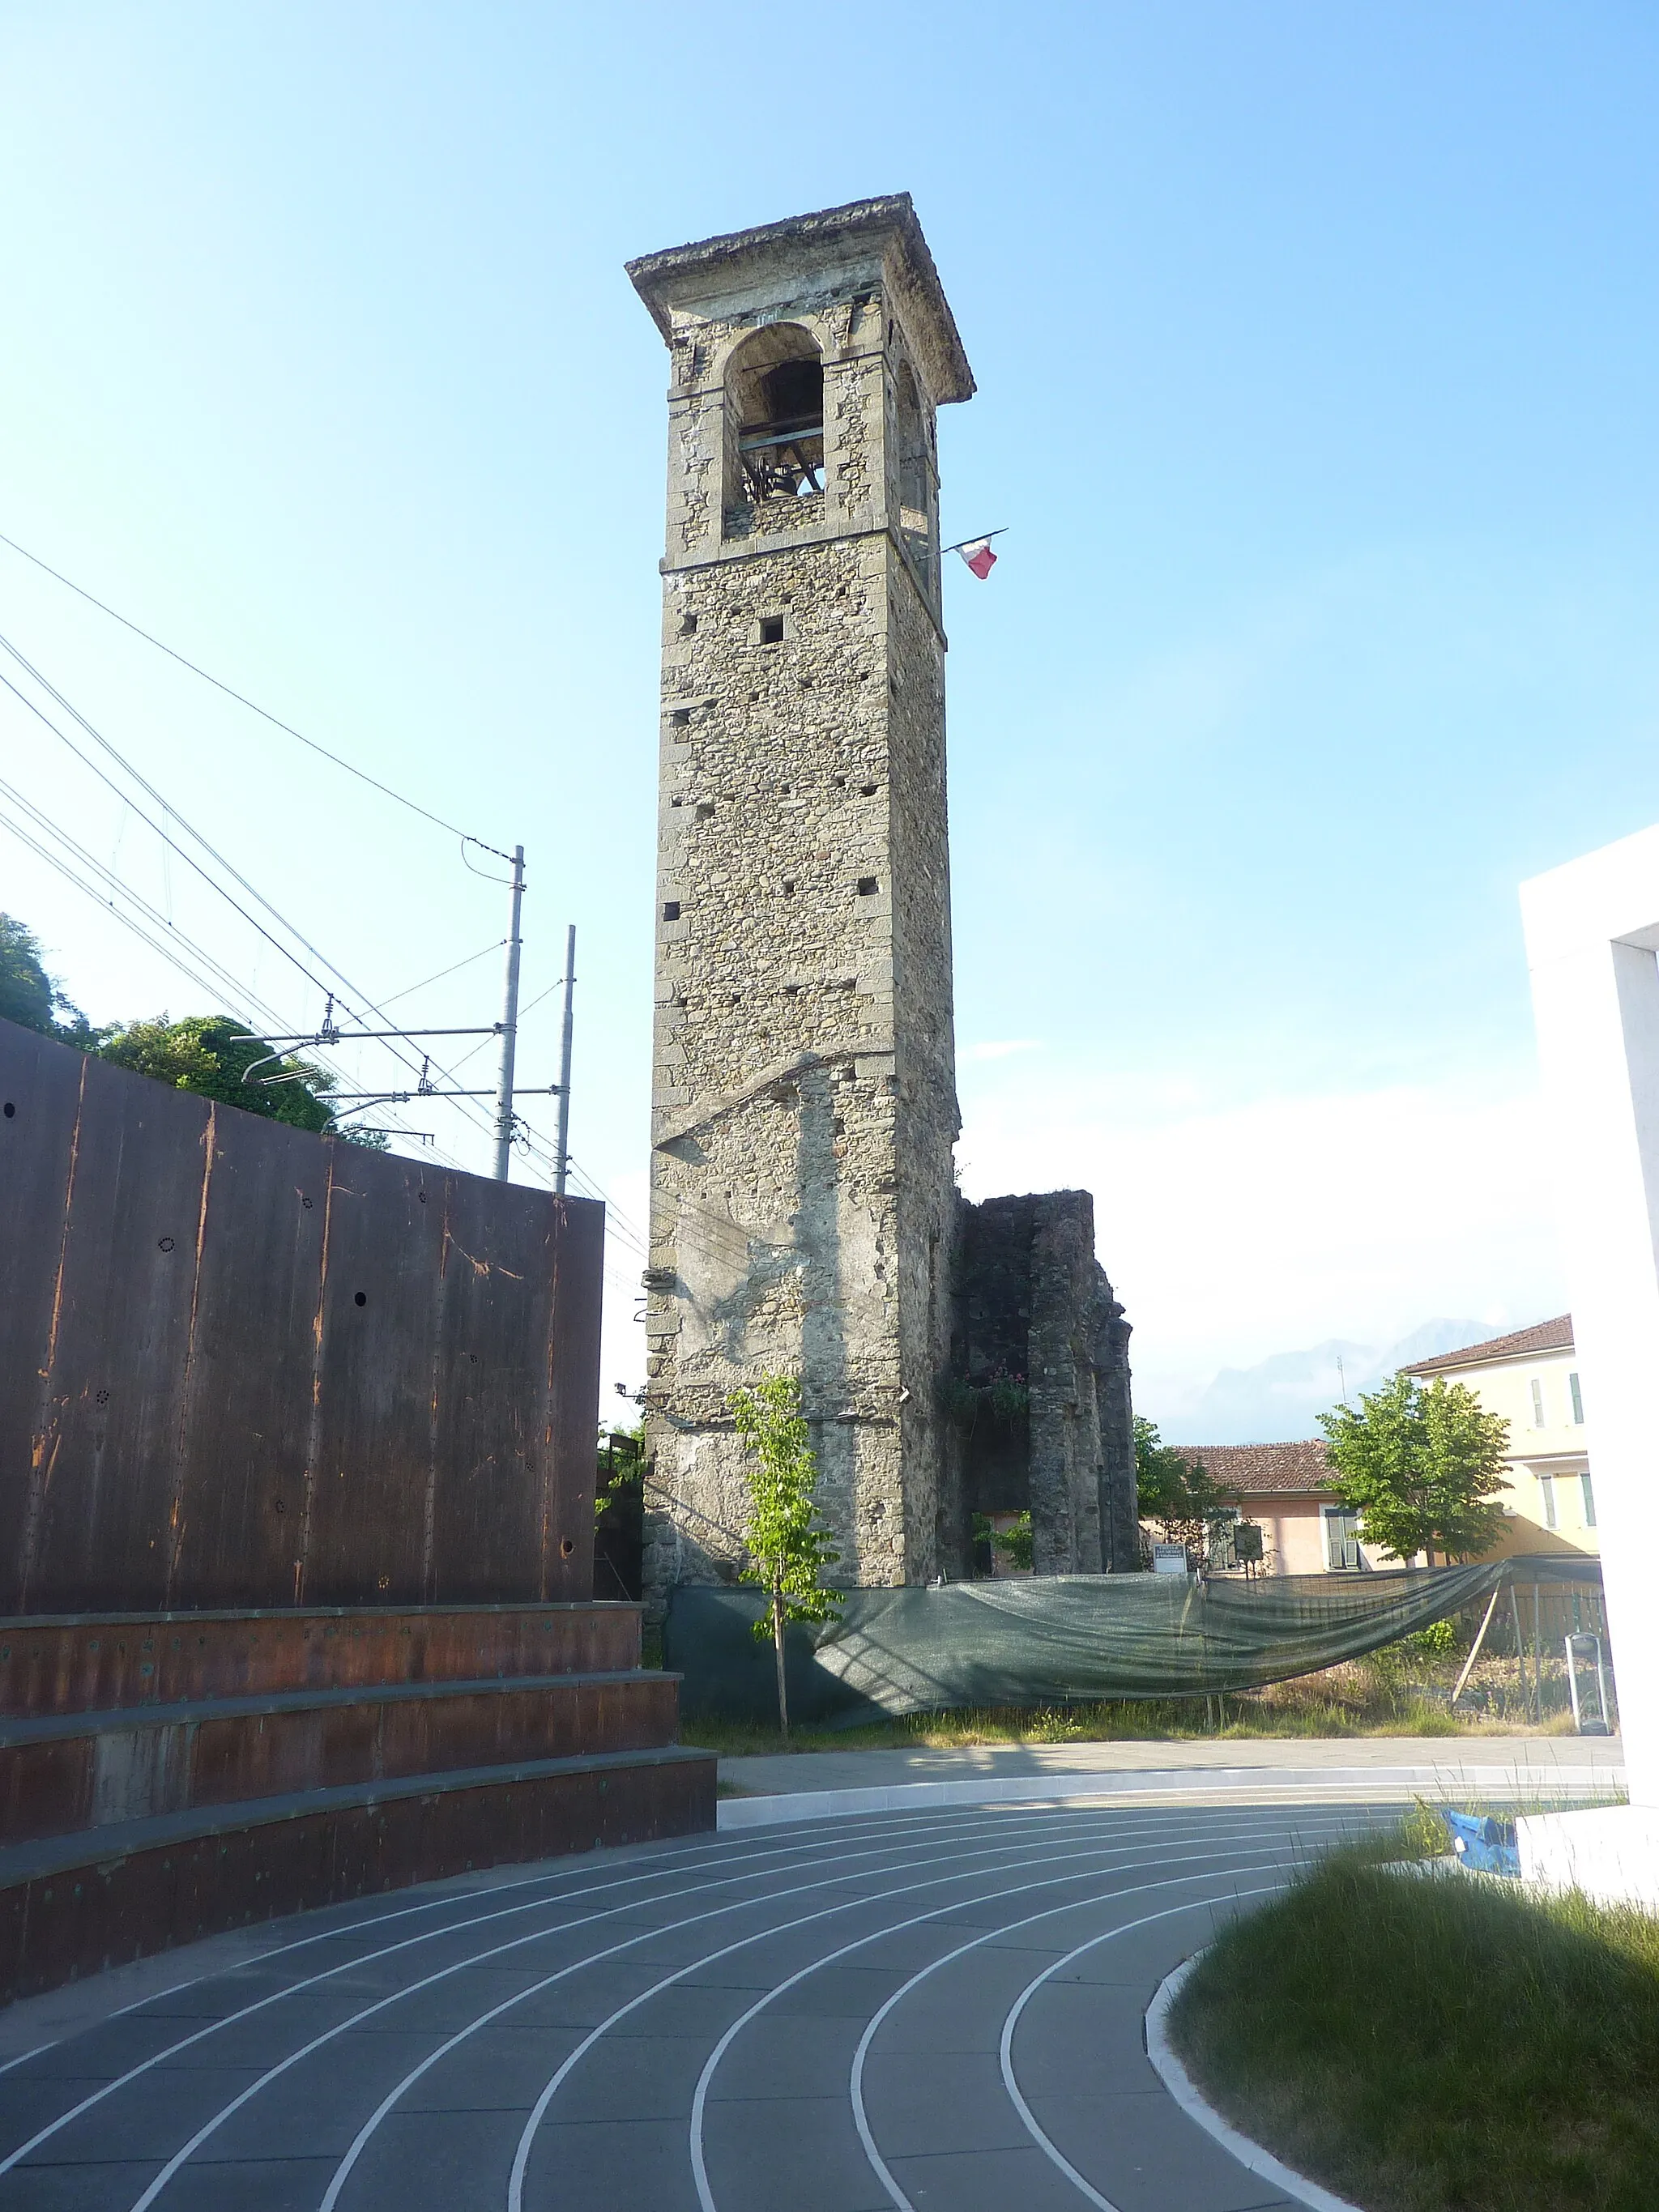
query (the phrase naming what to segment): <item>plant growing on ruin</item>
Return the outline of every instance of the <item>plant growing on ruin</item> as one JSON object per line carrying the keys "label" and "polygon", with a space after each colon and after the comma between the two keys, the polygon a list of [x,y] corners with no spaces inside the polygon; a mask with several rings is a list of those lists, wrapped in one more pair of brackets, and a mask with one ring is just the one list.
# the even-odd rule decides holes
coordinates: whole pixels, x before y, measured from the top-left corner
{"label": "plant growing on ruin", "polygon": [[757,1641],[770,1636],[774,1644],[781,1733],[788,1740],[788,1717],[785,1665],[785,1634],[789,1620],[821,1621],[835,1617],[842,1603],[839,1593],[825,1586],[823,1573],[839,1559],[813,1498],[817,1470],[806,1423],[800,1412],[800,1384],[795,1377],[771,1374],[732,1394],[727,1406],[746,1453],[750,1504],[744,1536],[747,1556],[741,1577],[768,1592],[768,1613],[754,1626]]}
{"label": "plant growing on ruin", "polygon": [[960,1376],[947,1376],[939,1387],[940,1408],[948,1418],[971,1432],[982,1414],[1004,1425],[1011,1425],[1028,1414],[1031,1395],[1025,1378],[999,1368],[983,1382],[973,1382]]}
{"label": "plant growing on ruin", "polygon": [[1495,1496],[1504,1488],[1509,1423],[1486,1412],[1468,1387],[1437,1377],[1426,1389],[1402,1372],[1370,1394],[1362,1394],[1358,1412],[1345,1405],[1319,1417],[1336,1476],[1334,1487],[1342,1504],[1359,1514],[1361,1540],[1403,1562],[1422,1553],[1433,1566],[1437,1551],[1443,1558],[1474,1559],[1491,1549],[1502,1530],[1503,1513]]}
{"label": "plant growing on ruin", "polygon": [[1017,1571],[1030,1572],[1034,1564],[1034,1533],[1030,1510],[1026,1508],[1006,1528],[998,1528],[988,1514],[975,1513],[972,1518],[972,1538],[975,1547],[983,1546],[1003,1557]]}

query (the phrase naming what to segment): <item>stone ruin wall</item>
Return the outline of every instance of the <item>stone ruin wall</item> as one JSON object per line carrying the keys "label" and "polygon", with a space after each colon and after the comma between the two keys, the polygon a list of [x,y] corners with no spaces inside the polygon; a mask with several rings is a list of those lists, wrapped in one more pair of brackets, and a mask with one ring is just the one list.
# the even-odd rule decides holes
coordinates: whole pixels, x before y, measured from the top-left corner
{"label": "stone ruin wall", "polygon": [[[975,1409],[958,1420],[962,1515],[1031,1510],[1035,1573],[1133,1571],[1139,1566],[1127,1322],[1095,1255],[1093,1204],[1088,1192],[1062,1192],[963,1204],[958,1224],[951,1372],[957,1388],[973,1394]],[[999,1420],[989,1410],[987,1393],[996,1378],[1024,1384],[1030,1399],[1023,1418]]]}

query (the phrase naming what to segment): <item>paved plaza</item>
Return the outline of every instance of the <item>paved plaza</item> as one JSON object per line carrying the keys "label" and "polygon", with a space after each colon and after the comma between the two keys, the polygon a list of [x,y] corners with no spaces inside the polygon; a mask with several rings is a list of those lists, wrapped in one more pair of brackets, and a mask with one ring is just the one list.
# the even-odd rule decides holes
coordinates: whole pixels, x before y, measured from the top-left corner
{"label": "paved plaza", "polygon": [[1351,1804],[1324,1808],[997,1807],[835,1820],[517,1869],[303,1918],[153,1964],[154,1990],[105,2018],[90,1987],[57,2001],[61,2035],[0,2075],[0,2205],[52,2212],[543,2212],[543,2208],[685,2212],[995,2212],[1109,2205],[1125,2212],[1238,2212],[1281,2200],[1215,2145],[1170,2101],[1143,2055],[1142,2014],[1159,1980],[1240,1904],[1271,1893],[1306,1856],[1367,1818]]}
{"label": "paved plaza", "polygon": [[1389,1814],[1347,1789],[1321,1801],[1317,1762],[1301,1762],[1294,1801],[997,1803],[844,1814],[485,1874],[223,1937],[12,2008],[0,2024],[0,2207],[60,2212],[1248,2212],[1290,2201],[1237,2162],[1173,2103],[1144,2055],[1142,2015],[1161,1979],[1236,1910],[1269,1895],[1320,1848]]}

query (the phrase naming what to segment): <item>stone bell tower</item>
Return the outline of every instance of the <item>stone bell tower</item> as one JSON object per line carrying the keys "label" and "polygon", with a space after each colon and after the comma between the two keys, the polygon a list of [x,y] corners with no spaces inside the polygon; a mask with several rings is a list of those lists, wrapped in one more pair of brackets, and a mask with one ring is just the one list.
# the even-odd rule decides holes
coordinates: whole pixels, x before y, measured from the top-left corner
{"label": "stone bell tower", "polygon": [[647,1430],[655,1474],[647,1524],[647,1593],[731,1571],[747,1491],[726,1403],[731,1389],[769,1370],[799,1374],[820,1466],[819,1495],[842,1551],[836,1578],[867,1584],[926,1582],[961,1544],[945,1532],[949,1444],[939,1386],[951,1353],[957,1138],[935,412],[973,395],[974,380],[908,196],[896,194],[650,255],[628,267],[672,356],[663,639]]}

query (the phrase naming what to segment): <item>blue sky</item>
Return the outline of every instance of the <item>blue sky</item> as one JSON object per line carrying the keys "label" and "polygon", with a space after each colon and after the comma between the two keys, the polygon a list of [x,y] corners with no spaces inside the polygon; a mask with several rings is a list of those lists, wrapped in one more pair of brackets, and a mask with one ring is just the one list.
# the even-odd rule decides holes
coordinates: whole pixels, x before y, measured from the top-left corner
{"label": "blue sky", "polygon": [[[635,1221],[644,1211],[664,355],[620,268],[629,254],[879,191],[913,192],[981,385],[941,425],[947,527],[1009,526],[993,580],[950,579],[951,782],[965,1188],[1093,1188],[1102,1255],[1132,1313],[1140,1402],[1170,1429],[1213,1371],[1333,1336],[1386,1344],[1437,1313],[1520,1324],[1561,1304],[1515,890],[1522,878],[1659,818],[1654,362],[1658,16],[1633,5],[908,6],[858,18],[775,8],[53,5],[0,5],[1,528],[275,711],[493,843],[528,847],[526,992],[554,981],[567,919],[582,933],[573,1151]],[[0,548],[3,631],[366,991],[389,994],[476,950],[485,957],[398,1011],[437,1024],[493,1018],[502,903],[445,836],[361,790],[159,659]],[[302,1027],[317,999],[6,694],[0,693],[0,773]],[[76,998],[99,1019],[204,999],[2,832],[0,903],[34,924]],[[616,1249],[605,1381],[638,1376],[635,1253]],[[529,1018],[520,1072],[553,1079],[557,997]],[[478,1166],[482,1137],[431,1111],[408,1119]]]}

